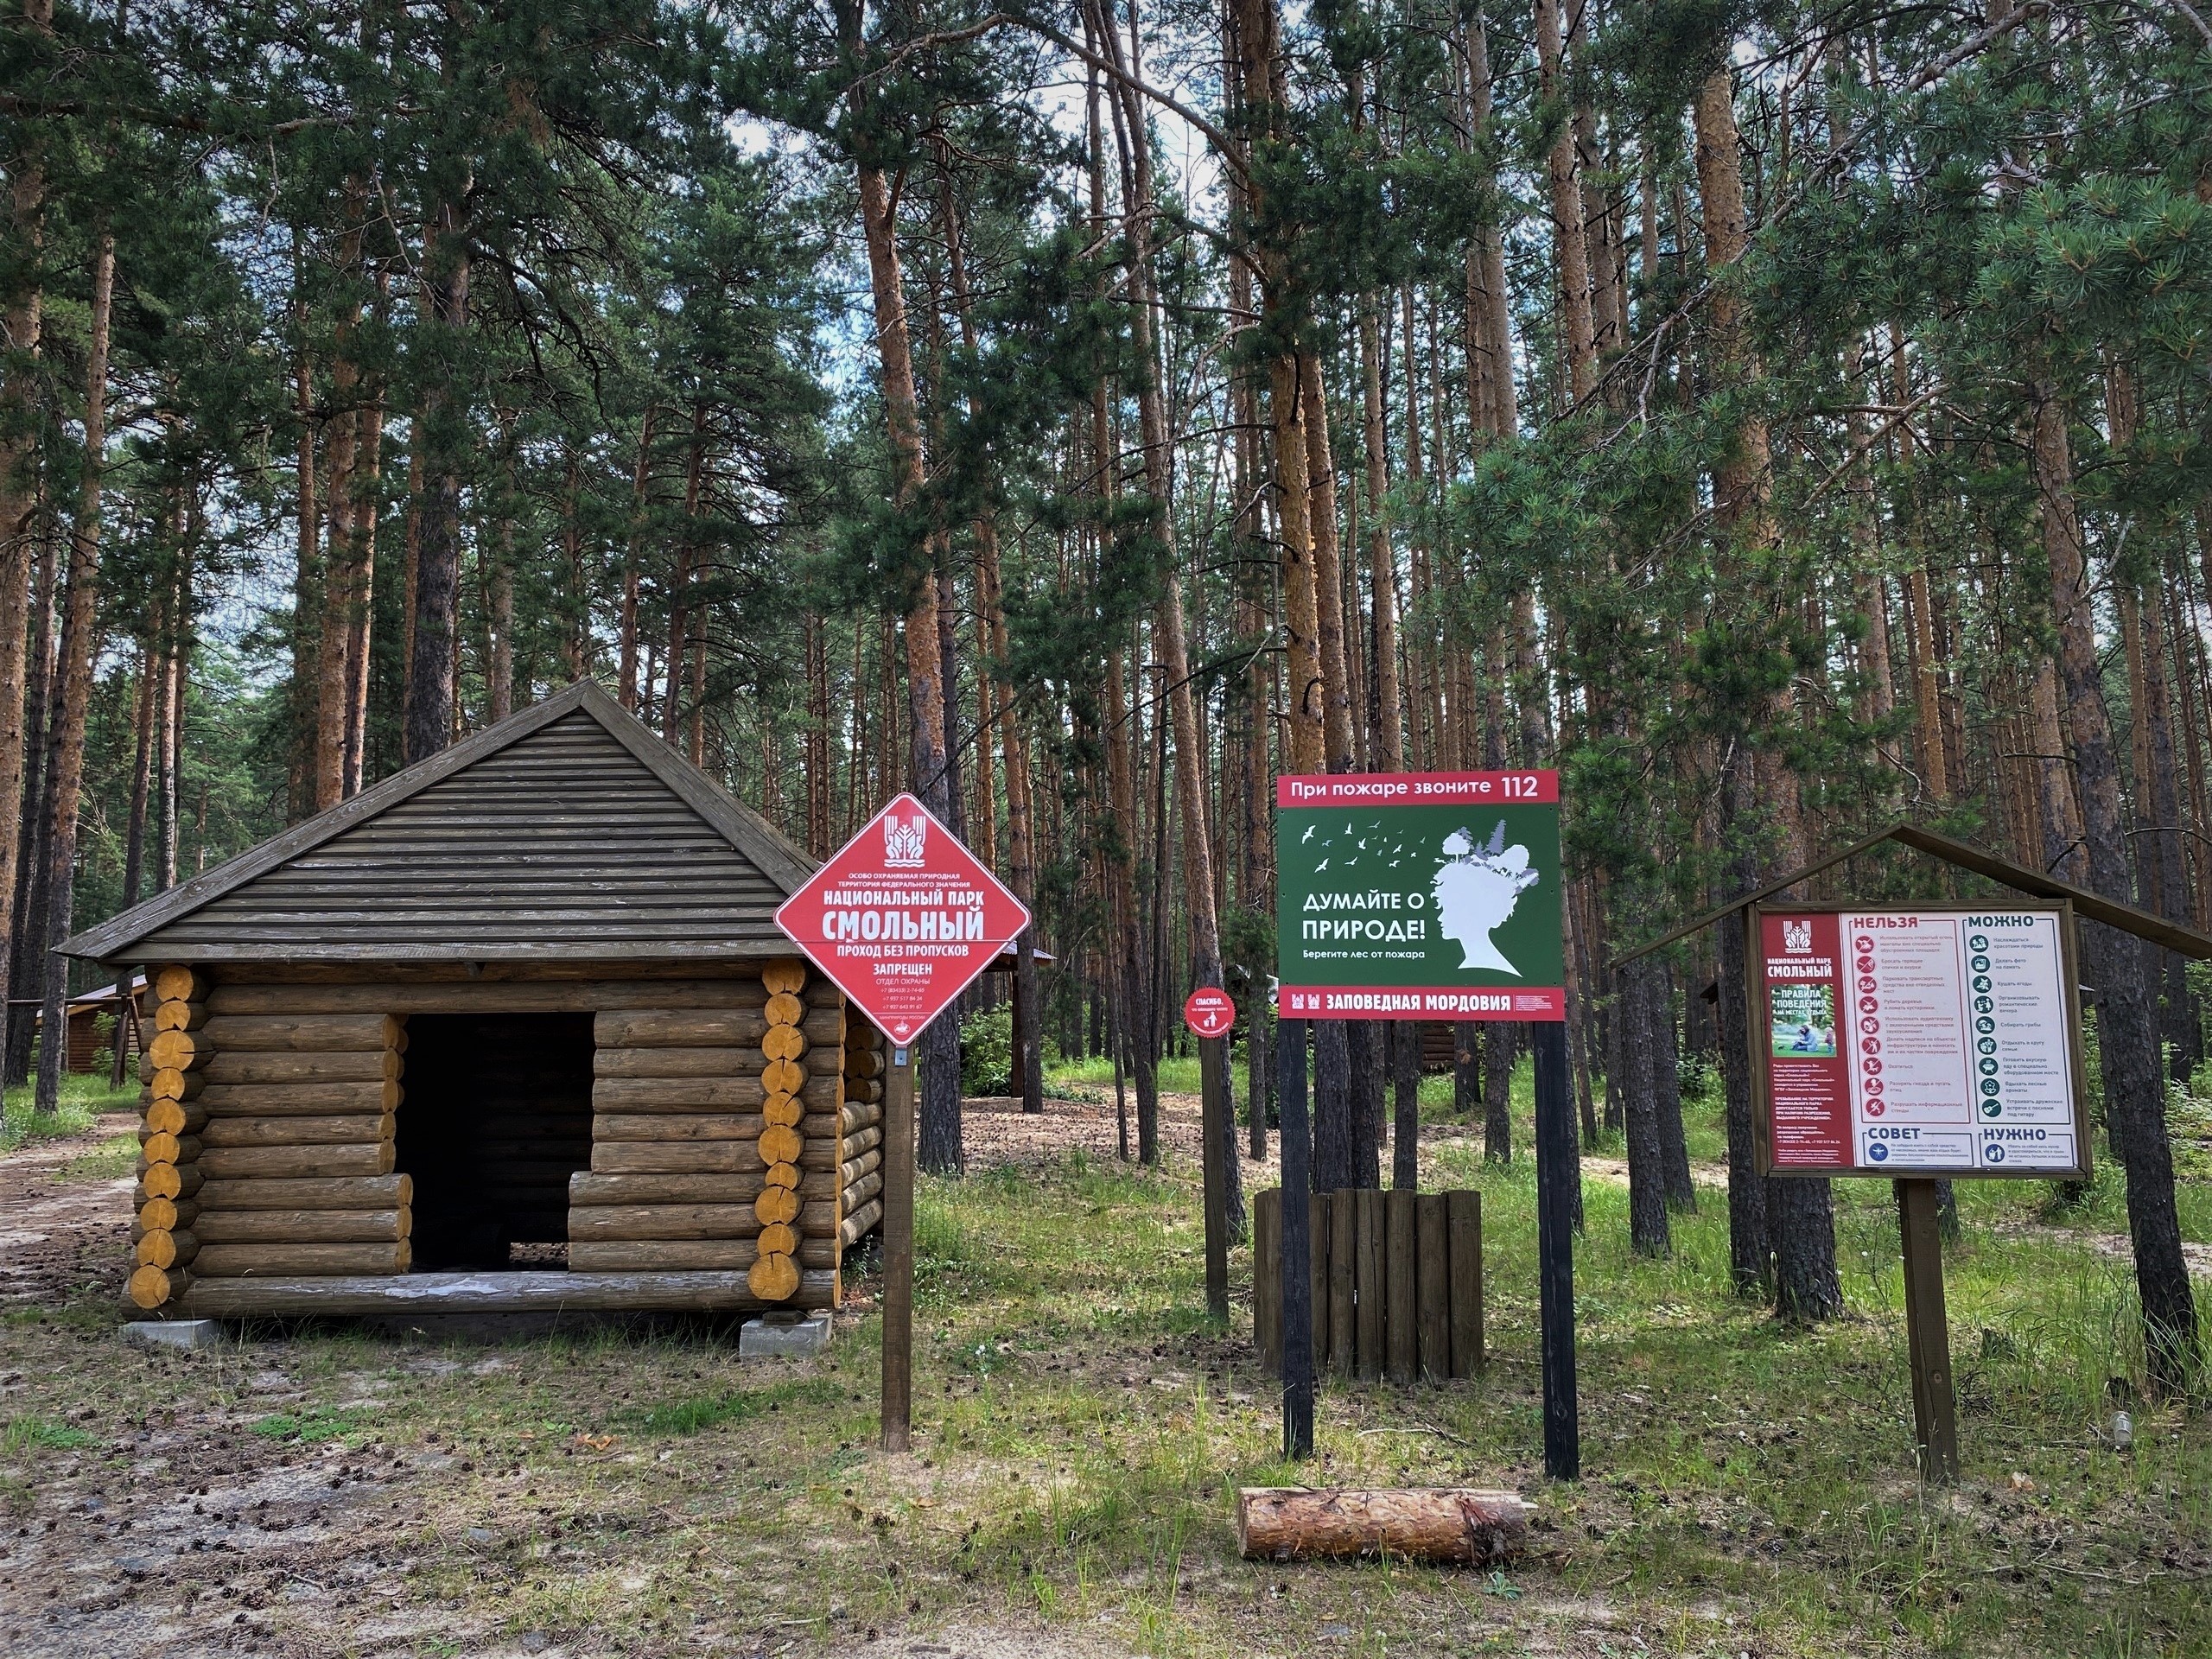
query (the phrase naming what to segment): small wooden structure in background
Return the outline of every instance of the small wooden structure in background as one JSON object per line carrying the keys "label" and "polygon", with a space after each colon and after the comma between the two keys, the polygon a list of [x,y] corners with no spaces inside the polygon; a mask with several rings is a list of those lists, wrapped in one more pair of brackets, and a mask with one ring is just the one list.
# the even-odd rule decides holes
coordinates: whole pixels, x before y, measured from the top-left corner
{"label": "small wooden structure in background", "polygon": [[[1311,1287],[1315,1368],[1370,1381],[1463,1378],[1473,1376],[1484,1362],[1484,1301],[1480,1193],[1471,1189],[1437,1192],[1347,1189],[1310,1195]],[[1281,1266],[1281,1189],[1276,1186],[1255,1194],[1255,1337],[1265,1367],[1281,1373],[1282,1334]]]}
{"label": "small wooden structure in background", "polygon": [[64,945],[71,956],[150,965],[156,1004],[147,1043],[133,1300],[142,1307],[206,1317],[588,1310],[691,1311],[834,1306],[843,1253],[881,1217],[881,1039],[791,951],[772,917],[813,862],[589,683],[582,682]]}
{"label": "small wooden structure in background", "polygon": [[[72,998],[66,1007],[68,1039],[65,1071],[83,1074],[110,1069],[113,1063],[113,1045],[121,1045],[123,1068],[137,1061],[141,1049],[142,1016],[151,1015],[150,989],[143,974],[123,981],[99,987]],[[109,1032],[103,1033],[101,1020],[112,1020]],[[111,1058],[107,1065],[99,1062],[103,1052]]]}

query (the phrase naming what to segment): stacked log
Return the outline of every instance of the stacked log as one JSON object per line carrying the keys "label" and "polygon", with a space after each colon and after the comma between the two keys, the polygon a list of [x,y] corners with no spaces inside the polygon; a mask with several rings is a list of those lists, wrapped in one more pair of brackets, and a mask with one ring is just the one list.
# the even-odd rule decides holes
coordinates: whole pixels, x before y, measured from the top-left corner
{"label": "stacked log", "polygon": [[842,1075],[839,1191],[842,1208],[837,1232],[840,1250],[849,1248],[880,1226],[882,1214],[881,1128],[886,1062],[880,1033],[864,1020],[849,1020],[842,1053]]}
{"label": "stacked log", "polygon": [[412,1181],[396,1173],[396,1112],[402,1101],[406,1037],[404,1017],[373,1012],[308,1013],[271,1010],[251,988],[213,990],[200,1031],[209,1049],[195,1103],[203,1110],[194,1271],[200,1280],[404,1274],[411,1267]]}
{"label": "stacked log", "polygon": [[141,1055],[142,1114],[134,1234],[135,1264],[127,1288],[133,1303],[147,1311],[164,1306],[184,1290],[200,1251],[200,1195],[207,1173],[200,1164],[208,1113],[203,1096],[214,1044],[207,1033],[208,982],[188,966],[169,965],[154,975],[156,1035]]}
{"label": "stacked log", "polygon": [[[787,1301],[798,1287],[800,1236],[795,1224],[798,1219],[798,1161],[806,1147],[802,1128],[806,1071],[800,1064],[810,1046],[803,1027],[805,1008],[798,995],[807,979],[804,963],[789,959],[770,963],[762,975],[768,997],[763,1012],[768,1023],[762,1037],[762,1123],[757,1147],[764,1168],[763,1186],[753,1206],[759,1227],[756,1259],[748,1269],[749,1287],[766,1303]],[[830,1243],[829,1265],[835,1267],[835,1242]]]}
{"label": "stacked log", "polygon": [[842,999],[824,980],[810,985],[804,963],[792,959],[767,964],[758,981],[729,982],[723,1007],[606,1009],[596,1017],[592,1167],[569,1178],[569,1267],[576,1273],[743,1272],[753,1299],[769,1304],[835,1302],[842,1177],[848,1147],[842,1120],[842,1061],[844,1027]]}

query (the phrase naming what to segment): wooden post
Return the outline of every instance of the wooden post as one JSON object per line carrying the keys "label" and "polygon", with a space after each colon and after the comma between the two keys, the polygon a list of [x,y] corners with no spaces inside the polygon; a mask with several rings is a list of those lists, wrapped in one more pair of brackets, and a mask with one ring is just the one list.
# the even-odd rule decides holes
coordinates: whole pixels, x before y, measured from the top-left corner
{"label": "wooden post", "polygon": [[1448,1245],[1451,1257],[1452,1376],[1460,1378],[1471,1377],[1484,1363],[1484,1268],[1479,1191],[1455,1190],[1447,1194]]}
{"label": "wooden post", "polygon": [[1418,1350],[1420,1371],[1427,1381],[1440,1382],[1452,1376],[1451,1357],[1450,1278],[1451,1266],[1447,1244],[1447,1203],[1444,1193],[1415,1193],[1416,1272],[1418,1306]]}
{"label": "wooden post", "polygon": [[1307,1021],[1281,1021],[1277,1047],[1282,1203],[1281,1247],[1284,1452],[1287,1459],[1303,1459],[1313,1456],[1314,1391],[1313,1309],[1310,1272],[1310,1128],[1307,1095]]}
{"label": "wooden post", "polygon": [[1343,1189],[1321,1196],[1329,1218],[1330,1255],[1329,1262],[1329,1367],[1338,1375],[1350,1376],[1355,1370],[1357,1294],[1355,1217],[1357,1194],[1356,1189]]}
{"label": "wooden post", "polygon": [[1330,1219],[1331,1196],[1326,1193],[1310,1193],[1307,1199],[1311,1319],[1313,1362],[1316,1376],[1330,1363],[1330,1344],[1332,1337],[1331,1276],[1333,1230]]}
{"label": "wooden post", "polygon": [[888,1452],[908,1450],[911,1413],[915,1153],[913,1135],[915,1078],[912,1046],[893,1045],[885,1101],[883,1252],[884,1279],[881,1395],[881,1445]]}
{"label": "wooden post", "polygon": [[1941,1246],[1937,1182],[1929,1179],[1899,1179],[1893,1183],[1900,1213],[1909,1344],[1916,1420],[1916,1452],[1922,1478],[1931,1484],[1948,1484],[1956,1480],[1960,1461]]}
{"label": "wooden post", "polygon": [[1268,1188],[1253,1195],[1254,1311],[1255,1338],[1264,1370],[1280,1376],[1282,1365],[1281,1253],[1281,1204],[1280,1188]]}
{"label": "wooden post", "polygon": [[1392,1381],[1403,1384],[1414,1380],[1418,1351],[1418,1319],[1415,1254],[1416,1249],[1415,1193],[1408,1189],[1393,1189],[1383,1194],[1385,1222],[1385,1320],[1386,1370]]}
{"label": "wooden post", "polygon": [[1224,1038],[1200,1038],[1202,1158],[1206,1298],[1209,1318],[1224,1325],[1229,1318],[1228,1239],[1225,1162],[1231,1131],[1228,1100],[1228,1072]]}
{"label": "wooden post", "polygon": [[1535,1141],[1537,1173],[1540,1317],[1541,1330],[1546,1475],[1557,1480],[1580,1478],[1579,1414],[1576,1388],[1573,1264],[1573,1235],[1580,1177],[1578,1141],[1563,1021],[1534,1023]]}
{"label": "wooden post", "polygon": [[1383,1312],[1385,1297],[1383,1264],[1383,1194],[1377,1189],[1360,1189],[1356,1195],[1357,1262],[1355,1273],[1357,1303],[1356,1337],[1356,1371],[1363,1382],[1380,1381],[1383,1366]]}

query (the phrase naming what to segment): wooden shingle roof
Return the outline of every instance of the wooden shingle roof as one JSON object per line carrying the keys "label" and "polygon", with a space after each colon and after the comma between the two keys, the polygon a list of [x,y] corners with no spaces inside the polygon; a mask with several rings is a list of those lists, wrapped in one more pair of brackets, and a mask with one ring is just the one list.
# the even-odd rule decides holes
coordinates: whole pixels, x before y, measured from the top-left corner
{"label": "wooden shingle roof", "polygon": [[814,861],[646,729],[595,684],[582,681],[198,877],[65,943],[66,955],[112,961],[456,961],[755,957],[789,951],[772,912],[814,868]]}

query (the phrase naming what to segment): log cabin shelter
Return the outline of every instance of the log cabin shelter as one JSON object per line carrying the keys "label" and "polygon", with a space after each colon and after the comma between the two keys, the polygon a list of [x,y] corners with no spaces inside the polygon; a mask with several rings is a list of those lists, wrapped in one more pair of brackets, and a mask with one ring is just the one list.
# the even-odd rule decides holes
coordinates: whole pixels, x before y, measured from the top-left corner
{"label": "log cabin shelter", "polygon": [[587,681],[510,717],[63,945],[65,952],[150,976],[131,1300],[165,1316],[227,1318],[579,1311],[718,1312],[835,1306],[845,1255],[880,1218],[882,1039],[776,928],[772,914],[815,862]]}

